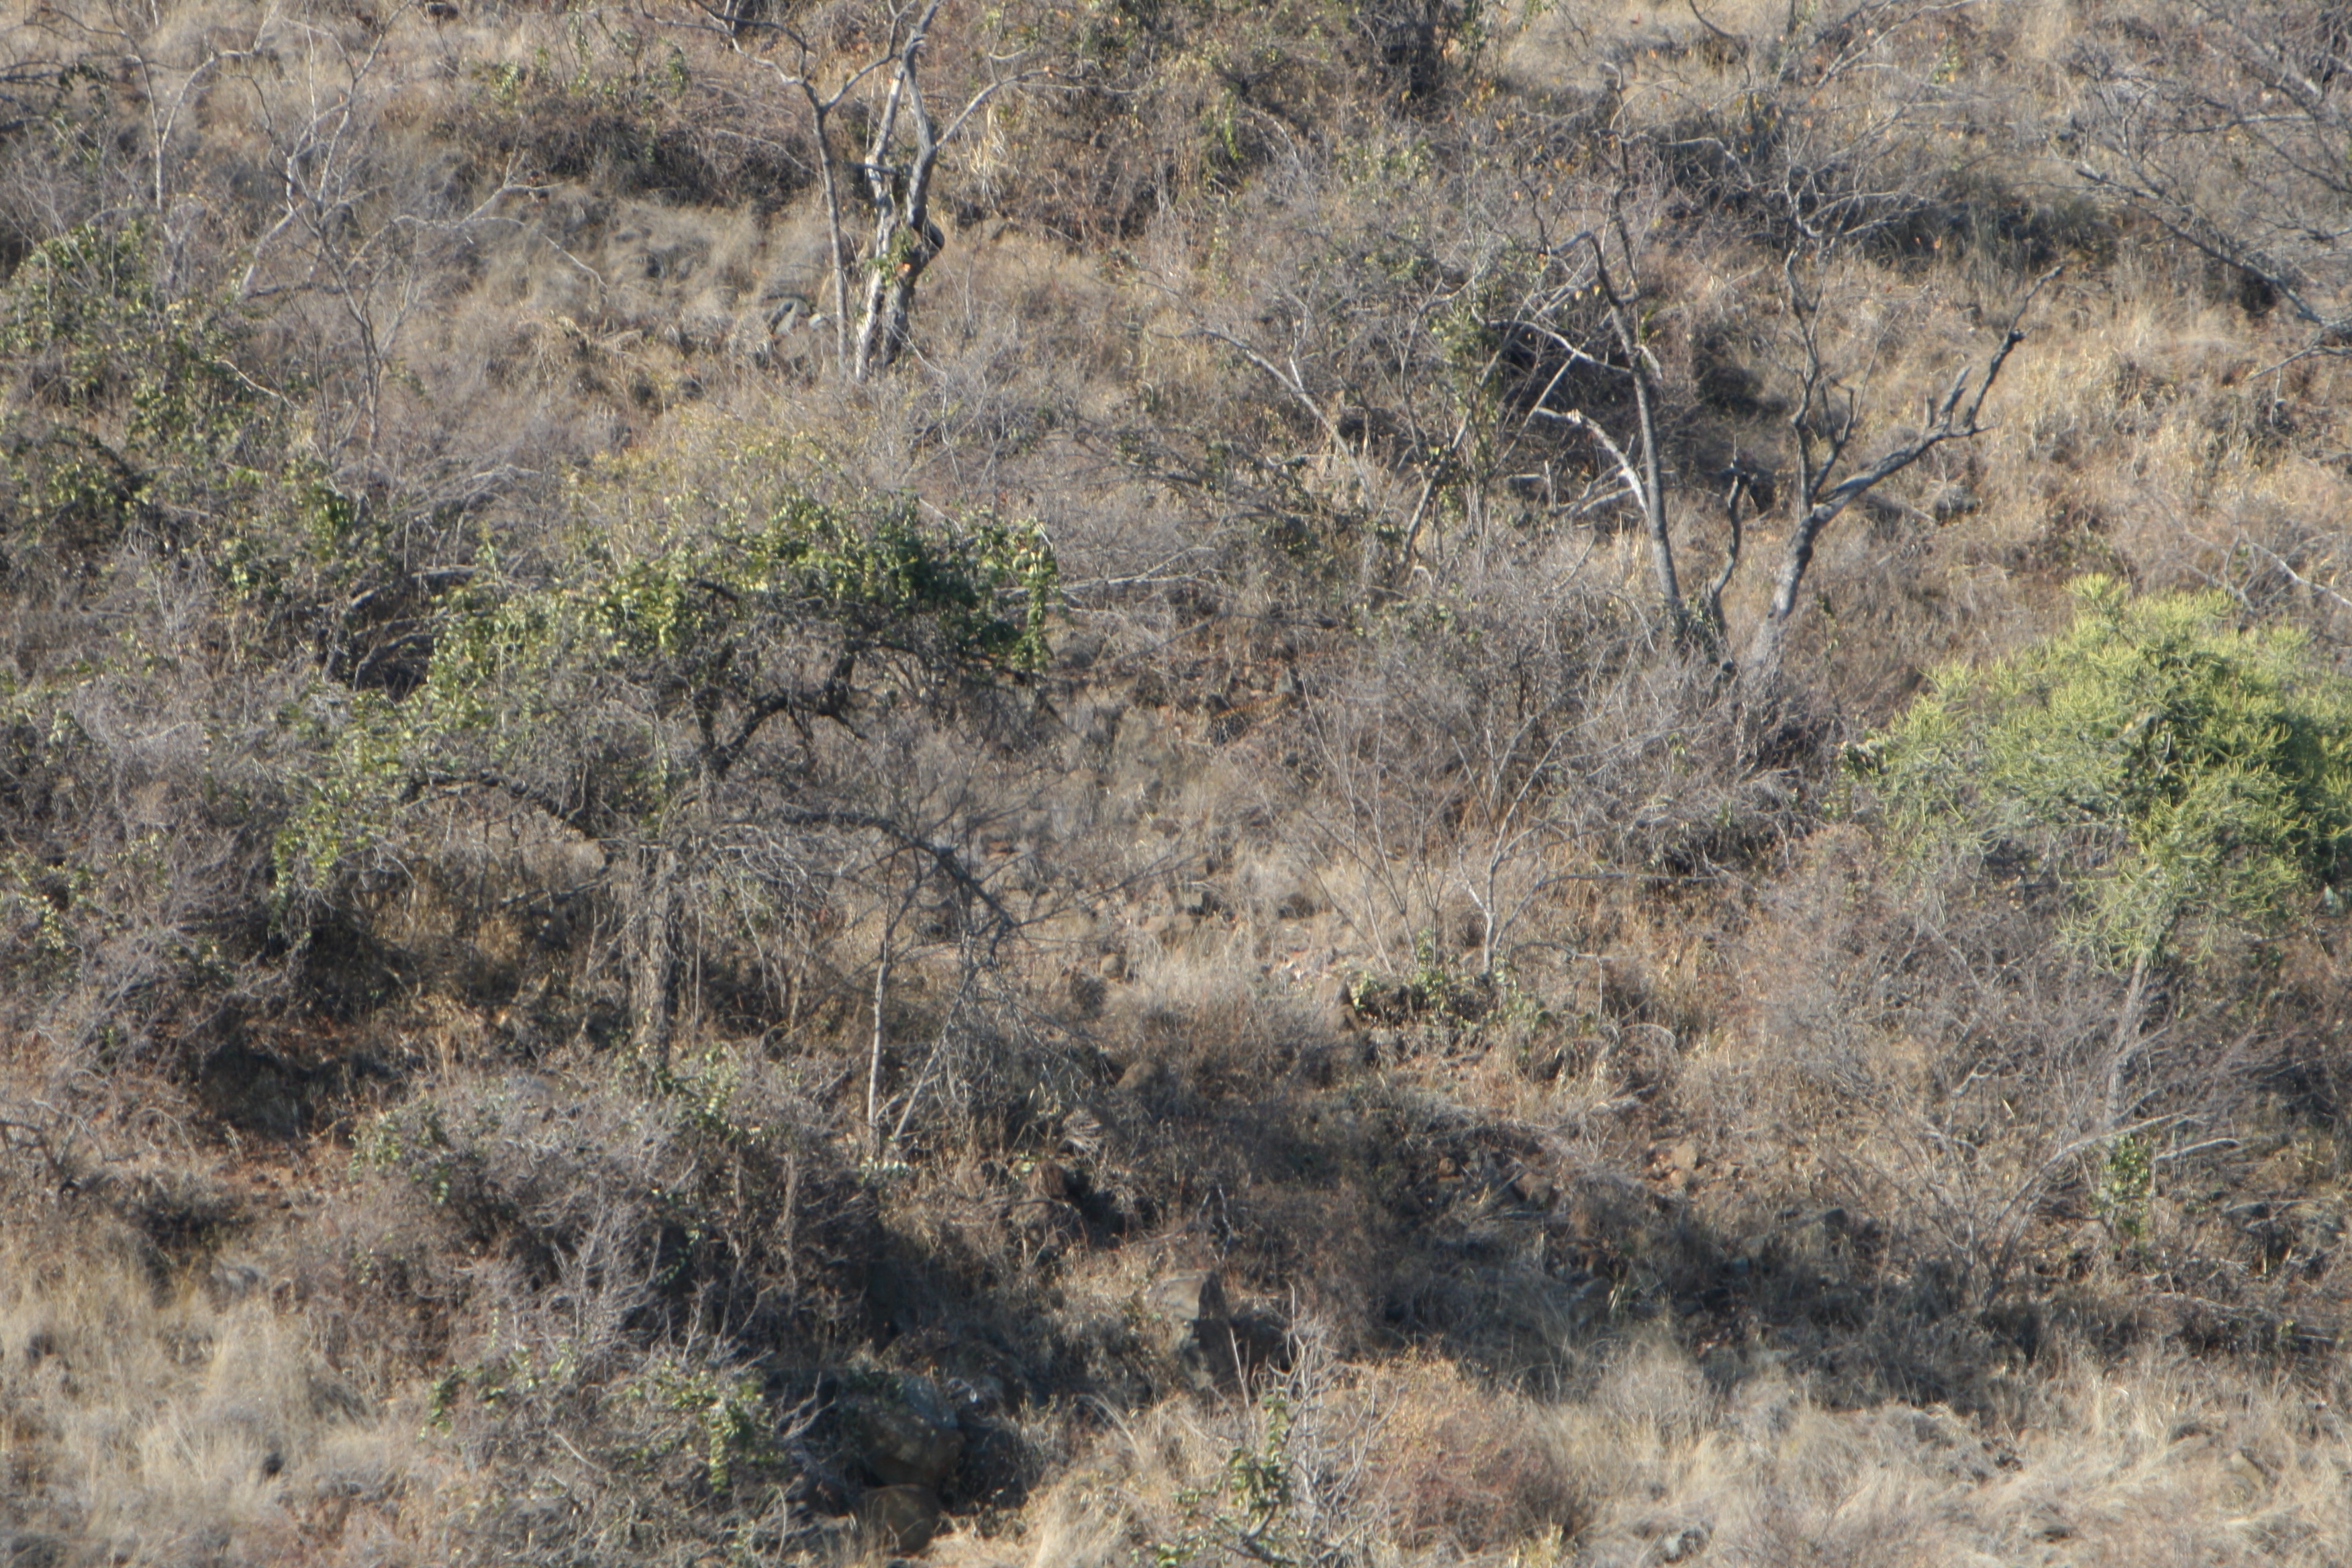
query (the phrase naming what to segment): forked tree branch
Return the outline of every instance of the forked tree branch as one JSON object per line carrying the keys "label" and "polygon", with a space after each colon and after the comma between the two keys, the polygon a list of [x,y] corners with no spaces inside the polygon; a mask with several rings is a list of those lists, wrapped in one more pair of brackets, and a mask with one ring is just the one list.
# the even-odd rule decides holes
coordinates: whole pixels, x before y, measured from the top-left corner
{"label": "forked tree branch", "polygon": [[1808,359],[1802,395],[1790,417],[1800,464],[1799,513],[1764,616],[1756,630],[1747,662],[1748,675],[1767,684],[1777,678],[1790,621],[1822,533],[1845,509],[1946,443],[1973,438],[1989,429],[1982,417],[1985,402],[2014,350],[2026,337],[2021,322],[2042,291],[2063,268],[2055,267],[2039,277],[2026,291],[1979,374],[1963,367],[1918,429],[1860,470],[1836,477],[1858,423],[1857,400],[1823,370],[1812,328],[1816,302],[1808,304],[1790,273],[1790,302],[1798,316]]}

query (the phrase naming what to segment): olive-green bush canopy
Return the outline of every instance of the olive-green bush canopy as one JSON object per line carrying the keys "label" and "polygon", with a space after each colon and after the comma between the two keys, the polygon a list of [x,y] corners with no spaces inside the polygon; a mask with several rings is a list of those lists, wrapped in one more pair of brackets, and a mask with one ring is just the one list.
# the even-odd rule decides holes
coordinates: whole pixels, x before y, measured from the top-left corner
{"label": "olive-green bush canopy", "polygon": [[2069,927],[2078,940],[2126,965],[2210,947],[2231,935],[2270,930],[2352,875],[2352,682],[2324,669],[2299,631],[2238,626],[2236,605],[2220,592],[2135,597],[2116,579],[2092,575],[2072,584],[2076,616],[2067,631],[1997,663],[1938,670],[1930,691],[1855,759],[1877,782],[1892,828],[1922,856],[1958,851],[2027,878],[2054,878],[2070,894]]}

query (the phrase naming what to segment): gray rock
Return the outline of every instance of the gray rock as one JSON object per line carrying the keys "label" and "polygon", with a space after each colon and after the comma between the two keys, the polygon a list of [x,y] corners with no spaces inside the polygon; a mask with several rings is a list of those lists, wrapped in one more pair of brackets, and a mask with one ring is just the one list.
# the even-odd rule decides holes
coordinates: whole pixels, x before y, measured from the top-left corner
{"label": "gray rock", "polygon": [[1656,1549],[1657,1560],[1663,1563],[1678,1563],[1696,1557],[1706,1548],[1711,1534],[1704,1524],[1695,1524],[1667,1533],[1660,1538]]}
{"label": "gray rock", "polygon": [[1160,1321],[1188,1326],[1196,1321],[1224,1320],[1230,1314],[1220,1271],[1211,1269],[1183,1272],[1154,1282],[1144,1290],[1141,1300],[1147,1312]]}
{"label": "gray rock", "polygon": [[66,1560],[68,1544],[64,1538],[47,1533],[0,1530],[0,1568],[56,1568]]}
{"label": "gray rock", "polygon": [[954,1471],[965,1442],[949,1403],[928,1380],[909,1377],[901,1381],[897,1397],[877,1394],[854,1395],[842,1402],[841,1412],[856,1458],[876,1479],[888,1486],[911,1486],[938,1490]]}
{"label": "gray rock", "polygon": [[1220,1274],[1213,1269],[1173,1275],[1149,1287],[1141,1297],[1141,1331],[1151,1347],[1176,1363],[1183,1381],[1197,1391],[1235,1392],[1264,1368],[1283,1364],[1288,1354],[1289,1338],[1286,1327],[1272,1315],[1250,1310],[1236,1311],[1230,1305]]}
{"label": "gray rock", "polygon": [[215,1307],[225,1306],[241,1300],[264,1289],[268,1282],[263,1271],[249,1264],[223,1264],[214,1268],[206,1278],[206,1290]]}

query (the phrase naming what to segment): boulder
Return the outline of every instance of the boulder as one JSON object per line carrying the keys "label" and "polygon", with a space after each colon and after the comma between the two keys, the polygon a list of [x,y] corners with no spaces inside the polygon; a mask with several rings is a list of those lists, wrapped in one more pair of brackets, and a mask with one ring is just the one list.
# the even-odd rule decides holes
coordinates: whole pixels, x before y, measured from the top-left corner
{"label": "boulder", "polygon": [[1141,1303],[1147,1326],[1160,1348],[1172,1354],[1194,1334],[1196,1327],[1221,1328],[1231,1314],[1219,1270],[1190,1270],[1155,1281],[1142,1292]]}
{"label": "boulder", "polygon": [[901,1378],[896,1394],[860,1394],[843,1400],[840,1410],[855,1457],[874,1478],[887,1486],[910,1486],[938,1491],[955,1469],[964,1448],[964,1436],[947,1401],[924,1378]]}
{"label": "boulder", "polygon": [[1201,1393],[1230,1380],[1232,1356],[1227,1343],[1230,1311],[1220,1272],[1213,1269],[1186,1271],[1154,1281],[1140,1294],[1139,1328],[1148,1345],[1161,1357],[1174,1363],[1183,1382]]}
{"label": "boulder", "polygon": [[1229,1352],[1241,1382],[1248,1382],[1265,1371],[1286,1372],[1292,1363],[1293,1342],[1286,1321],[1276,1314],[1247,1308],[1234,1313],[1229,1321]]}
{"label": "boulder", "polygon": [[0,1530],[0,1568],[58,1568],[68,1557],[69,1544],[64,1537],[39,1532]]}
{"label": "boulder", "polygon": [[1226,1316],[1228,1310],[1220,1270],[1213,1269],[1188,1271],[1166,1277],[1147,1287],[1143,1299],[1148,1309],[1173,1320],[1191,1321]]}

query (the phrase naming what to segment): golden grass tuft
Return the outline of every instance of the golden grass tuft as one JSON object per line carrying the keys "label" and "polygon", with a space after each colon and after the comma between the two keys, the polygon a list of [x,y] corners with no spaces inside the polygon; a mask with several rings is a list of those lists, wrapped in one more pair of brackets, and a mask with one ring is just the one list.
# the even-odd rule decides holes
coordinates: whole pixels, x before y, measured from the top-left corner
{"label": "golden grass tuft", "polygon": [[326,1363],[306,1316],[286,1301],[284,1289],[252,1265],[223,1260],[201,1279],[163,1281],[121,1248],[40,1249],[11,1236],[0,1266],[0,1459],[23,1538],[72,1542],[71,1552],[126,1564],[403,1562],[419,1551],[419,1528],[447,1502],[421,1509],[440,1479],[415,1440],[415,1412],[386,1410],[379,1391],[356,1384]]}

